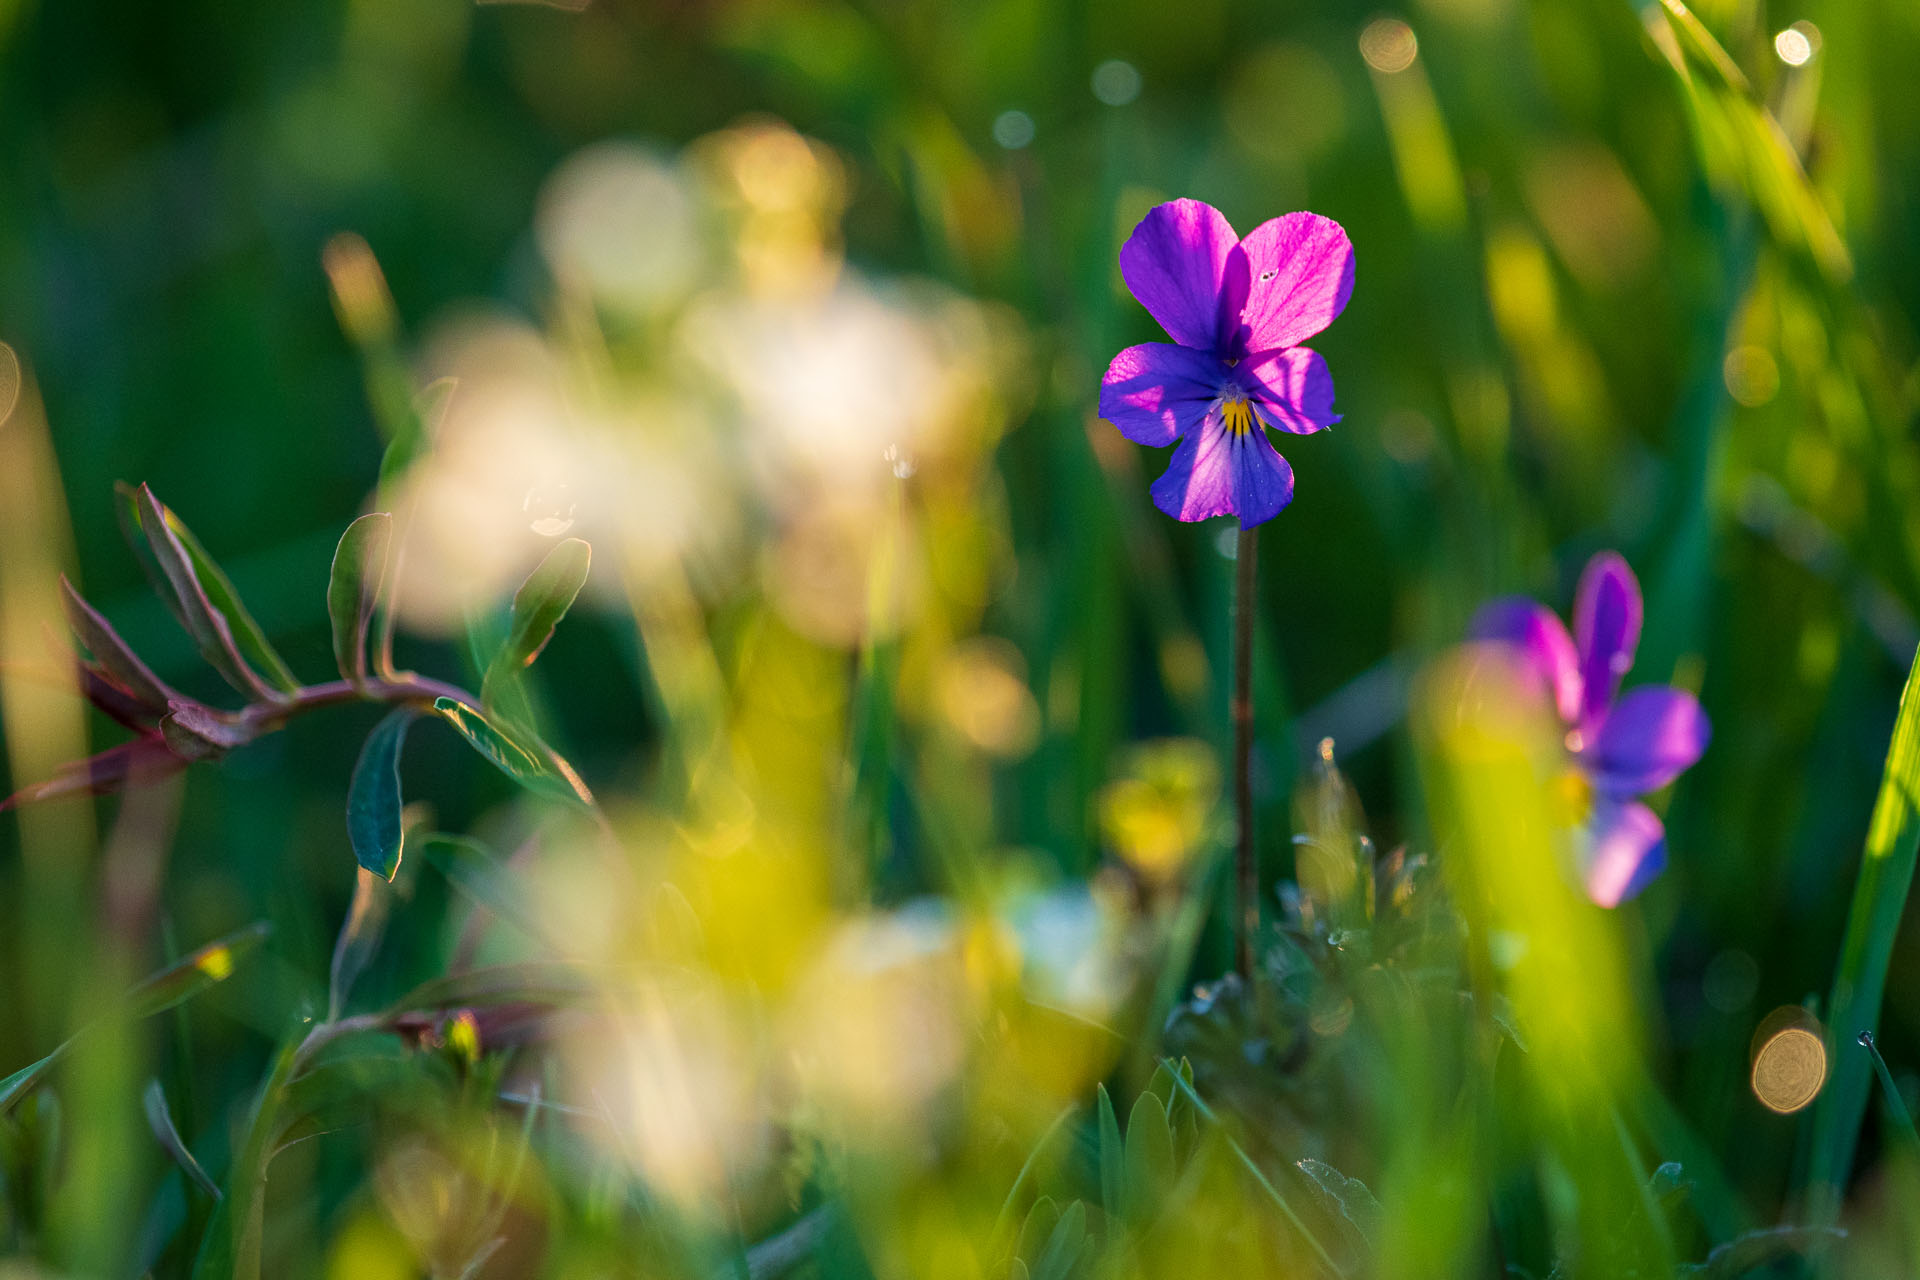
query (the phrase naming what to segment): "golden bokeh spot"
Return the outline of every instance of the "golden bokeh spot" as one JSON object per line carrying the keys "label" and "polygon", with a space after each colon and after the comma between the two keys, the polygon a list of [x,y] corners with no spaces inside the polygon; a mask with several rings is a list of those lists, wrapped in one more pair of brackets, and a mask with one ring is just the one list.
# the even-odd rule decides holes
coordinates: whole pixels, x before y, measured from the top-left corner
{"label": "golden bokeh spot", "polygon": [[1772,1033],[1763,1040],[1754,1056],[1751,1081],[1753,1091],[1762,1104],[1775,1112],[1786,1114],[1798,1111],[1810,1104],[1819,1093],[1827,1074],[1827,1054],[1821,1036],[1804,1025],[1791,1025]]}

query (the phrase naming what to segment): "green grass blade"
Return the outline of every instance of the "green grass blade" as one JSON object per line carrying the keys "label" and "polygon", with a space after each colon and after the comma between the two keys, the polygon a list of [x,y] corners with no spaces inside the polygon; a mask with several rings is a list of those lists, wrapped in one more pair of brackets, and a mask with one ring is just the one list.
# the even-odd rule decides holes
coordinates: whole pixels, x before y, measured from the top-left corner
{"label": "green grass blade", "polygon": [[1807,1181],[1809,1223],[1829,1225],[1836,1217],[1868,1101],[1871,1065],[1867,1055],[1847,1051],[1862,1032],[1876,1032],[1890,960],[1913,880],[1920,843],[1920,653],[1903,691],[1881,785],[1871,820],[1837,970],[1828,1003],[1829,1057],[1832,1075],[1813,1115]]}

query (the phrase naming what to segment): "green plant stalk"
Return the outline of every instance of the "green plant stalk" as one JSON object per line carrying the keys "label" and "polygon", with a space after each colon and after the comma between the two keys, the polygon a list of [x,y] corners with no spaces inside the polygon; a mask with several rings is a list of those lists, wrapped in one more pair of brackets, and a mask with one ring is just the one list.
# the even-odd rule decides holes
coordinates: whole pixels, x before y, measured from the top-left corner
{"label": "green plant stalk", "polygon": [[1805,1186],[1807,1224],[1828,1226],[1836,1220],[1868,1100],[1871,1064],[1862,1054],[1841,1052],[1839,1047],[1876,1030],[1892,951],[1912,885],[1920,839],[1920,656],[1918,652],[1905,686],[1855,888],[1839,963],[1828,1003],[1828,1050],[1833,1074],[1814,1113]]}
{"label": "green plant stalk", "polygon": [[1233,729],[1233,777],[1237,824],[1236,875],[1238,898],[1236,966],[1241,978],[1251,984],[1254,971],[1256,937],[1259,929],[1259,889],[1254,837],[1254,816],[1251,782],[1251,754],[1253,727],[1252,656],[1255,612],[1257,528],[1242,528],[1238,536],[1234,601],[1233,680],[1229,711]]}

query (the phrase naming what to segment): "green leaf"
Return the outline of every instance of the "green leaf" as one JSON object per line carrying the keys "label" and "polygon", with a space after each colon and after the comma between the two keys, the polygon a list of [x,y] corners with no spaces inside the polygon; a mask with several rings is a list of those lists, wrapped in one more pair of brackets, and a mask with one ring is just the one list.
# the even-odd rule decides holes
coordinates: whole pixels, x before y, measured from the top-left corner
{"label": "green leaf", "polygon": [[491,707],[492,699],[486,690],[530,665],[542,652],[587,580],[591,561],[590,544],[575,537],[558,543],[525,580],[513,598],[509,635],[488,668],[483,685],[483,701]]}
{"label": "green leaf", "polygon": [[356,868],[356,884],[349,910],[336,940],[330,968],[328,1021],[335,1021],[340,1017],[352,987],[379,945],[389,913],[391,901],[386,882],[376,873],[362,866]]}
{"label": "green leaf", "polygon": [[1040,1256],[1061,1218],[1060,1209],[1050,1197],[1042,1195],[1033,1204],[1024,1222],[1016,1244],[1015,1256],[1037,1264]]}
{"label": "green leaf", "polygon": [[221,1190],[192,1154],[178,1132],[170,1113],[164,1090],[158,1078],[149,1081],[143,1100],[146,1117],[154,1136],[190,1180],[216,1201],[222,1198]]}
{"label": "green leaf", "polygon": [[523,745],[479,711],[447,696],[435,699],[434,710],[460,733],[473,748],[503,773],[536,793],[563,799],[582,799],[568,781],[552,770],[535,750]]}
{"label": "green leaf", "polygon": [[1148,1222],[1174,1180],[1174,1158],[1170,1126],[1160,1100],[1151,1093],[1142,1093],[1131,1111],[1126,1133],[1125,1170],[1125,1197],[1128,1213],[1140,1222]]}
{"label": "green leaf", "polygon": [[525,909],[526,893],[515,881],[507,865],[479,840],[436,832],[421,841],[422,854],[454,887],[485,911],[514,925],[530,936],[558,950],[565,949],[535,917]]}
{"label": "green leaf", "polygon": [[1198,1094],[1191,1081],[1182,1074],[1174,1077],[1175,1086],[1191,1103],[1200,1117],[1219,1133],[1236,1159],[1313,1251],[1326,1273],[1336,1277],[1343,1277],[1344,1273],[1325,1246],[1308,1228],[1292,1205],[1244,1149],[1221,1124],[1217,1115]]}
{"label": "green leaf", "polygon": [[52,1053],[0,1081],[0,1117],[4,1115],[23,1098],[32,1092],[57,1063],[67,1050],[68,1044],[63,1044]]}
{"label": "green leaf", "polygon": [[1845,1231],[1826,1227],[1778,1226],[1749,1232],[1713,1248],[1704,1263],[1684,1265],[1678,1270],[1681,1276],[1700,1277],[1710,1280],[1735,1280],[1765,1265],[1789,1256],[1810,1254],[1845,1238]]}
{"label": "green leaf", "polygon": [[1331,1165],[1313,1158],[1302,1158],[1295,1164],[1307,1177],[1326,1204],[1352,1227],[1363,1243],[1371,1245],[1381,1223],[1382,1211],[1379,1202],[1363,1181],[1347,1176]]}
{"label": "green leaf", "polygon": [[[171,1008],[230,976],[241,957],[255,949],[271,932],[271,926],[262,920],[204,946],[147,978],[128,992],[112,1015],[136,1021]],[[0,1081],[0,1117],[35,1088],[58,1061],[96,1024],[84,1026],[47,1056]]]}
{"label": "green leaf", "polygon": [[387,881],[392,880],[400,864],[404,834],[399,764],[406,733],[417,712],[412,707],[401,707],[382,718],[365,740],[353,773],[347,801],[347,825],[353,852],[361,867]]}
{"label": "green leaf", "polygon": [[355,519],[342,534],[333,558],[327,595],[333,649],[340,675],[358,685],[367,677],[367,641],[373,617],[385,594],[393,519],[389,513],[374,512]]}
{"label": "green leaf", "polygon": [[455,1007],[521,1003],[569,1006],[587,997],[596,989],[590,974],[582,966],[560,962],[531,962],[477,968],[427,981],[390,1006],[389,1014],[435,1011]]}
{"label": "green leaf", "polygon": [[446,377],[429,384],[413,397],[408,415],[394,415],[394,420],[387,423],[390,439],[380,464],[379,485],[383,496],[390,495],[393,487],[405,474],[415,460],[429,449],[457,385],[457,378]]}
{"label": "green leaf", "polygon": [[177,613],[204,658],[233,687],[252,698],[273,700],[279,695],[260,680],[241,656],[228,621],[214,604],[181,539],[170,526],[163,507],[144,484],[135,491],[139,524],[166,584]]}
{"label": "green leaf", "polygon": [[243,958],[254,950],[272,934],[270,922],[258,921],[195,950],[145,980],[128,993],[122,1013],[128,1018],[141,1019],[174,1007],[229,977]]}
{"label": "green leaf", "polygon": [[1807,1221],[1824,1227],[1835,1220],[1869,1099],[1871,1063],[1867,1055],[1849,1051],[1861,1033],[1877,1030],[1888,971],[1920,855],[1920,653],[1916,653],[1901,699],[1879,793],[1873,811],[1828,1007],[1830,1078],[1813,1114],[1807,1191],[1811,1202]]}
{"label": "green leaf", "polygon": [[60,578],[63,606],[71,628],[93,658],[107,673],[150,710],[159,711],[182,696],[158,678],[121,638],[110,624],[74,588],[63,573]]}
{"label": "green leaf", "polygon": [[242,654],[283,692],[292,693],[300,691],[301,683],[266,638],[264,633],[242,602],[230,579],[206,551],[187,527],[170,508],[162,508],[167,528],[177,538],[189,557],[197,577],[211,604],[223,615]]}
{"label": "green leaf", "polygon": [[1034,1280],[1067,1280],[1091,1245],[1087,1230],[1087,1213],[1085,1203],[1076,1199],[1060,1216],[1031,1272]]}
{"label": "green leaf", "polygon": [[1102,1083],[1097,1088],[1099,1145],[1099,1160],[1103,1208],[1109,1216],[1118,1216],[1122,1211],[1122,1203],[1125,1153],[1113,1104],[1105,1087]]}

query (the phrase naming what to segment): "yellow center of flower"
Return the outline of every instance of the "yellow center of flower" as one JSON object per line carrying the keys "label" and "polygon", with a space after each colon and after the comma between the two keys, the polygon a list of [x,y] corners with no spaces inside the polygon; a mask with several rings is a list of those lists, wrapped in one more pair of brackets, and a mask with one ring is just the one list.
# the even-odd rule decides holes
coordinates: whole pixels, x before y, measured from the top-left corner
{"label": "yellow center of flower", "polygon": [[1253,407],[1245,394],[1230,392],[1221,397],[1220,408],[1222,422],[1227,432],[1234,436],[1245,436],[1254,430],[1257,421]]}
{"label": "yellow center of flower", "polygon": [[1553,795],[1563,821],[1572,826],[1584,825],[1592,812],[1594,797],[1592,785],[1585,773],[1576,768],[1567,768],[1554,780]]}

